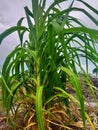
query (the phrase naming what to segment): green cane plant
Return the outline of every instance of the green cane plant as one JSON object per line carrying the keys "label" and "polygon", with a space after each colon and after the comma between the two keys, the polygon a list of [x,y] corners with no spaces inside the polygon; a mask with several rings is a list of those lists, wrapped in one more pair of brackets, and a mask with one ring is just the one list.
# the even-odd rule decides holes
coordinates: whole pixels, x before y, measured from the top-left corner
{"label": "green cane plant", "polygon": [[[50,128],[52,122],[51,118],[53,106],[60,104],[61,108],[60,112],[64,110],[64,106],[66,106],[68,114],[70,118],[66,123],[63,122],[58,124],[59,128],[70,129],[70,123],[74,118],[70,109],[70,103],[78,104],[79,109],[80,107],[81,116],[83,121],[84,129],[86,129],[86,118],[90,120],[85,110],[84,101],[84,97],[82,93],[82,88],[81,83],[79,79],[78,72],[78,68],[85,73],[85,78],[88,84],[90,83],[87,75],[88,71],[89,61],[93,63],[97,67],[98,62],[96,46],[98,37],[98,31],[87,27],[78,19],[71,15],[71,13],[76,11],[81,12],[85,15],[98,27],[98,21],[86,10],[78,7],[74,7],[74,3],[77,1],[85,5],[88,9],[92,11],[96,14],[98,14],[98,11],[90,5],[82,0],[74,0],[70,1],[68,8],[61,9],[61,5],[62,3],[66,4],[67,0],[56,0],[46,9],[46,0],[31,0],[32,7],[31,11],[28,7],[24,7],[26,17],[27,18],[22,18],[18,21],[17,25],[8,29],[4,32],[0,34],[0,44],[4,38],[17,30],[20,42],[16,47],[7,57],[3,65],[1,74],[2,82],[2,104],[3,110],[7,112],[7,116],[10,118],[10,115],[11,111],[15,118],[19,112],[23,112],[24,120],[28,119],[28,123],[25,123],[24,130],[29,129],[37,123],[40,130],[45,130]],[[67,81],[71,84],[74,90],[76,95],[76,100],[73,95],[67,92]],[[86,73],[82,66],[82,59],[85,59],[86,67]],[[10,122],[14,127],[16,130],[18,126],[14,124],[12,120],[10,119]],[[23,26],[22,23],[26,19],[28,26]],[[89,121],[91,125],[93,130],[95,129],[93,124]],[[26,34],[28,37],[25,41],[25,36]],[[34,114],[33,116],[32,111]]]}

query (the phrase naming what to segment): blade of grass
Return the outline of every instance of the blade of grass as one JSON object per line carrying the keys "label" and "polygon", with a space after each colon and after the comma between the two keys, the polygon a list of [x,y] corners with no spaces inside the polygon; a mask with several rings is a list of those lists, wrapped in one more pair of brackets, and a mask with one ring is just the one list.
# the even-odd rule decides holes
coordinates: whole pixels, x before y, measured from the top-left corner
{"label": "blade of grass", "polygon": [[40,130],[44,130],[44,123],[42,111],[42,94],[44,86],[39,86],[38,88],[37,86],[36,99],[36,115],[38,123],[38,124]]}
{"label": "blade of grass", "polygon": [[79,80],[77,76],[77,75],[72,72],[67,68],[63,67],[62,70],[67,73],[70,77],[70,80],[75,89],[76,94],[78,99],[80,103],[81,109],[81,114],[84,126],[84,129],[86,129],[86,122],[85,113],[84,100],[82,92],[81,86],[79,82]]}
{"label": "blade of grass", "polygon": [[28,28],[27,28],[24,26],[15,26],[13,27],[12,27],[8,29],[4,32],[0,34],[0,45],[2,41],[5,37],[6,37],[12,33],[16,31],[22,30],[25,31],[29,31]]}

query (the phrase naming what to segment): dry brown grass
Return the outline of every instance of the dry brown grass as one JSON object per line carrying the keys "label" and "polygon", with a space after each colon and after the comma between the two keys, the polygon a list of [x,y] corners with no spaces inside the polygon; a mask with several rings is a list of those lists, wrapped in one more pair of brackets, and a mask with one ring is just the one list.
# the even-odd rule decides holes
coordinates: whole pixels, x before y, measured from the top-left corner
{"label": "dry brown grass", "polygon": [[[64,107],[61,102],[54,104],[56,105],[51,106],[51,110],[50,108],[47,112],[43,112],[44,116],[45,126],[45,130],[84,130],[82,121],[79,106],[70,101],[70,105],[68,109],[65,105]],[[27,113],[24,109],[23,112],[18,113],[10,118],[9,126],[10,126],[9,130],[39,130],[38,127],[35,116],[35,109],[32,109],[30,112],[28,108],[28,112]],[[95,130],[98,130],[98,100],[97,98],[97,102],[91,102],[92,100],[90,94],[88,98],[87,94],[85,94],[86,90],[85,88],[84,92],[85,98],[85,105],[86,111],[90,118],[95,128]],[[7,122],[7,117],[5,116],[0,115],[0,130],[6,130],[8,129]],[[92,127],[88,120],[86,120],[87,130],[92,130]],[[68,90],[71,94],[75,95],[73,90],[71,90],[71,86],[69,83],[68,86],[69,90]],[[11,128],[11,123],[13,123],[15,127],[16,128]],[[1,95],[1,90],[0,92],[0,97]],[[0,101],[0,106],[1,106],[1,102]],[[0,108],[0,113],[1,111],[1,107]],[[70,114],[69,112],[70,110]]]}
{"label": "dry brown grass", "polygon": [[[80,110],[77,105],[73,104],[75,103],[70,103],[70,105],[69,109],[65,106],[61,105],[61,103],[56,103],[58,104],[53,105],[51,108],[50,112],[47,114],[48,113],[44,113],[45,121],[44,119],[45,123],[45,130],[84,130],[83,127],[83,125],[81,117]],[[14,129],[10,127],[9,130],[39,130],[36,122],[35,115],[35,110],[33,110],[27,114],[29,114],[29,116],[28,117],[25,113],[25,119],[24,117],[24,113],[21,113],[23,112],[16,114],[18,115],[10,118],[12,119],[14,124],[17,127]],[[95,128],[95,130],[97,130],[98,128],[98,108],[97,106],[95,107],[90,106],[90,103],[88,107],[88,104],[86,107],[86,111],[91,119],[93,124]],[[4,127],[4,121],[6,126],[6,117],[2,117],[0,118],[2,123],[0,123],[1,126],[3,124]],[[90,124],[88,120],[86,120],[87,128],[87,130],[92,130],[91,124]],[[70,114],[69,115],[68,110],[70,110]],[[10,124],[9,126],[11,126]],[[2,130],[1,128],[0,130]]]}

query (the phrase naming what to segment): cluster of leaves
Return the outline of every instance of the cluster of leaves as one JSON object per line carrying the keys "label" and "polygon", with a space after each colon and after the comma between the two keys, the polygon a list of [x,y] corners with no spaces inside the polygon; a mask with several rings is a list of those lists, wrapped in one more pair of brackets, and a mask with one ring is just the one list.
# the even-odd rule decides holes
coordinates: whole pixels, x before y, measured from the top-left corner
{"label": "cluster of leaves", "polygon": [[[2,70],[2,79],[3,83],[2,88],[2,100],[3,110],[6,110],[9,117],[10,111],[15,114],[23,110],[25,114],[24,118],[29,116],[29,121],[33,116],[29,114],[34,111],[36,117],[35,120],[37,121],[39,129],[42,130],[46,129],[49,125],[49,119],[51,123],[50,117],[51,113],[51,109],[53,105],[59,103],[63,106],[69,107],[70,101],[75,103],[80,107],[81,115],[84,125],[84,129],[86,129],[86,116],[90,120],[85,111],[84,102],[82,91],[81,84],[79,80],[77,67],[78,68],[85,73],[83,69],[81,59],[84,58],[86,62],[86,68],[88,73],[88,64],[90,60],[97,68],[98,58],[97,58],[98,54],[96,50],[96,45],[98,37],[98,31],[96,30],[85,27],[78,19],[69,14],[74,11],[78,11],[84,13],[97,27],[98,21],[84,9],[78,7],[74,7],[74,2],[77,1],[83,4],[92,11],[96,14],[98,14],[98,11],[91,6],[87,3],[82,0],[72,0],[68,8],[64,9],[60,9],[60,4],[64,2],[66,5],[67,0],[55,0],[47,9],[45,8],[46,0],[32,0],[32,12],[27,6],[23,9],[25,10],[26,18],[28,25],[27,27],[23,26],[22,27],[22,23],[25,18],[22,18],[18,21],[17,26],[12,27],[7,30],[0,35],[0,43],[7,36],[17,30],[20,41],[20,44],[8,55],[4,63]],[[70,82],[76,94],[76,100],[69,92],[68,94],[67,89],[66,82]],[[34,125],[34,120],[29,125],[24,128],[27,129]],[[88,84],[90,83],[88,78],[86,74],[85,74],[85,78]],[[62,127],[65,127],[69,122],[65,123]],[[25,34],[29,37],[25,40]],[[94,129],[94,125],[90,122],[92,126],[92,129]],[[69,109],[68,110],[69,115],[71,116]],[[48,122],[47,124],[46,118]]]}

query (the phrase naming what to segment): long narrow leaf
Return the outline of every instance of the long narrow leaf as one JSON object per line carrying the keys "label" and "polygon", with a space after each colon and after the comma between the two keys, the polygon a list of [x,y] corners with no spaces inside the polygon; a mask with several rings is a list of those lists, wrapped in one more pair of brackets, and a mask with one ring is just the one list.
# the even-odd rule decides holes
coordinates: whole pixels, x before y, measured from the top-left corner
{"label": "long narrow leaf", "polygon": [[42,94],[44,86],[40,86],[37,88],[36,97],[36,115],[39,127],[40,130],[44,130],[44,123],[42,111]]}
{"label": "long narrow leaf", "polygon": [[63,67],[62,70],[67,73],[70,77],[70,79],[72,83],[73,87],[74,86],[76,94],[80,103],[81,109],[81,115],[83,120],[84,128],[85,130],[86,128],[86,124],[85,120],[86,122],[85,113],[84,100],[82,92],[81,85],[80,86],[79,80],[76,75],[67,68]]}
{"label": "long narrow leaf", "polygon": [[16,31],[23,30],[24,31],[28,31],[28,29],[24,26],[16,26],[12,27],[8,29],[4,32],[0,34],[0,45],[2,41],[5,37],[6,37],[12,33]]}

